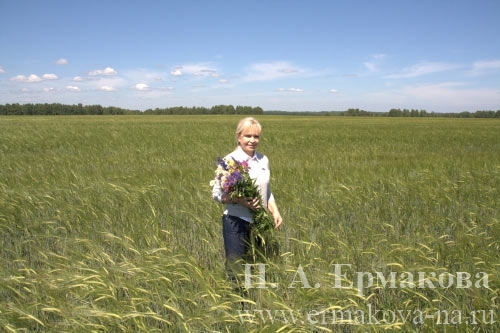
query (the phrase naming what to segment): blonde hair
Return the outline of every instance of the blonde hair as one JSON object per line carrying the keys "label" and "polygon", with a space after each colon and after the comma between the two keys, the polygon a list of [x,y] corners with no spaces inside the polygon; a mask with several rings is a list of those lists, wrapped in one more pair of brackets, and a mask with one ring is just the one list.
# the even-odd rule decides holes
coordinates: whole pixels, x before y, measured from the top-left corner
{"label": "blonde hair", "polygon": [[260,133],[262,129],[261,124],[253,117],[248,117],[241,119],[238,124],[236,129],[235,136],[236,140],[239,145],[238,139],[239,135],[249,128],[253,128],[257,130]]}

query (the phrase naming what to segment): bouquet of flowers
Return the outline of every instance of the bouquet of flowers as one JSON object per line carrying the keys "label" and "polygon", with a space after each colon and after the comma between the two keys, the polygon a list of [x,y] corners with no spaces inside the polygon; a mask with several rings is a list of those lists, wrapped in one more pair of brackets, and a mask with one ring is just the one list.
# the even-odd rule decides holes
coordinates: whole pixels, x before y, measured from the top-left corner
{"label": "bouquet of flowers", "polygon": [[274,230],[274,221],[267,209],[263,206],[261,196],[257,186],[254,180],[250,178],[249,171],[249,166],[246,161],[238,162],[234,158],[228,159],[219,158],[217,160],[216,179],[211,181],[210,185],[213,186],[216,181],[219,181],[224,192],[228,194],[231,199],[239,197],[243,197],[258,198],[259,202],[259,206],[253,213],[253,229],[259,234]]}

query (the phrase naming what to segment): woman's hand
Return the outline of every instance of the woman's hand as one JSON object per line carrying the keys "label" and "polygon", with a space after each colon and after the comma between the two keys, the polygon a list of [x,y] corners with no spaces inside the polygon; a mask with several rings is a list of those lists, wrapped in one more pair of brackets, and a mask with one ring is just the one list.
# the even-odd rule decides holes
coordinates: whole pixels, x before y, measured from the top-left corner
{"label": "woman's hand", "polygon": [[283,220],[275,201],[273,200],[268,203],[268,209],[272,215],[273,217],[275,230],[276,229],[283,223]]}
{"label": "woman's hand", "polygon": [[282,224],[283,220],[280,214],[278,212],[277,214],[273,214],[274,224],[275,229],[276,229]]}
{"label": "woman's hand", "polygon": [[240,204],[250,209],[255,211],[256,210],[259,208],[259,202],[258,198],[244,197],[237,197],[235,201],[236,201],[236,203]]}

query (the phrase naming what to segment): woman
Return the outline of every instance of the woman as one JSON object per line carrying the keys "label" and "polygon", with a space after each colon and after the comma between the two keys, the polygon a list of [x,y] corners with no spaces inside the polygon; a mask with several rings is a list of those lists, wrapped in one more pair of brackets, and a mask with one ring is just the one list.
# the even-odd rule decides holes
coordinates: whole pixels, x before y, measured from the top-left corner
{"label": "woman", "polygon": [[[250,223],[253,217],[253,210],[257,209],[259,202],[258,198],[248,198],[240,197],[231,199],[229,195],[222,190],[219,181],[215,181],[212,192],[214,200],[225,205],[225,210],[222,217],[224,245],[226,260],[226,265],[230,278],[234,280],[235,278],[234,272],[235,264],[238,260],[243,258],[249,249],[249,244],[251,227]],[[255,180],[262,198],[262,204],[267,207],[273,218],[275,228],[278,228],[282,223],[282,218],[270,189],[270,178],[269,161],[266,156],[257,152],[256,150],[260,141],[261,129],[260,123],[254,117],[248,117],[240,120],[236,130],[236,135],[237,145],[236,149],[224,158],[233,158],[239,162],[248,161],[250,177]]]}

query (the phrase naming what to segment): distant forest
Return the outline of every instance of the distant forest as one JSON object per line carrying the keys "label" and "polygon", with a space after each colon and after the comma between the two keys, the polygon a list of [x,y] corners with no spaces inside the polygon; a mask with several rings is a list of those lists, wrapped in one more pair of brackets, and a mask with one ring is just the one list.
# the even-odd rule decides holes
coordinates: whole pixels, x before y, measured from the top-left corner
{"label": "distant forest", "polygon": [[251,114],[256,115],[264,113],[263,109],[259,107],[239,106],[235,107],[231,105],[218,105],[210,108],[202,107],[177,107],[149,109],[145,111],[132,110],[115,107],[104,107],[100,105],[84,105],[80,104],[74,105],[67,105],[58,103],[44,104],[12,104],[0,105],[0,115],[124,115],[139,114],[166,115],[190,115],[213,114]]}
{"label": "distant forest", "polygon": [[387,112],[379,112],[367,111],[355,108],[351,108],[345,111],[265,111],[260,107],[224,105],[217,105],[210,108],[202,107],[176,107],[149,109],[144,111],[126,109],[115,107],[104,107],[100,105],[68,105],[57,103],[19,104],[15,103],[11,104],[0,105],[0,115],[134,115],[214,115],[218,114],[227,115],[233,114],[250,115],[261,115],[265,114],[284,115],[350,116],[355,117],[437,117],[472,118],[500,118],[500,111],[484,110],[472,112],[465,111],[458,113],[445,113],[427,112],[426,110],[410,109],[392,109]]}

